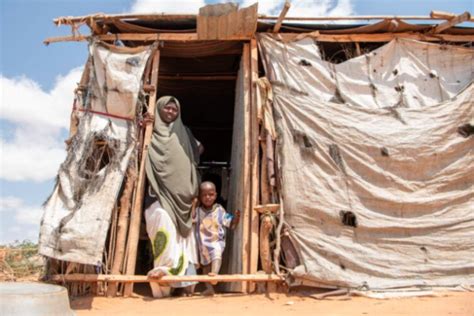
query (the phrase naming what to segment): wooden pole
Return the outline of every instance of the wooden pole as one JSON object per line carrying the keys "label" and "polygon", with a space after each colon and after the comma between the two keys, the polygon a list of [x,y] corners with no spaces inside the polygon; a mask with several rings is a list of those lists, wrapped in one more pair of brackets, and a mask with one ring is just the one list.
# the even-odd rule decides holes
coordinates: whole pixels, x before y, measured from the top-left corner
{"label": "wooden pole", "polygon": [[[99,21],[128,20],[151,20],[156,21],[160,20],[165,21],[170,21],[182,19],[196,20],[197,16],[196,14],[167,14],[163,13],[149,14],[125,14],[107,15],[103,13],[95,13],[90,15],[73,17],[68,16],[55,18],[52,22],[58,26],[63,25],[71,25],[84,22],[88,20]],[[375,20],[392,19],[415,20],[445,20],[447,17],[443,15],[431,14],[427,16],[421,15],[374,15],[352,16],[330,16],[308,17],[285,17],[284,20],[293,21],[321,21],[344,20]],[[258,20],[278,20],[280,16],[273,16],[259,15]],[[439,11],[431,11],[437,13],[447,13]]]}
{"label": "wooden pole", "polygon": [[147,276],[137,275],[104,275],[75,273],[73,274],[59,274],[51,275],[49,280],[57,282],[122,282],[128,285],[136,283],[144,283],[155,282],[165,284],[169,283],[182,282],[244,282],[248,281],[259,282],[280,282],[284,281],[283,277],[273,274],[242,274],[220,275],[213,276],[203,275],[165,276],[158,278],[151,278]]}
{"label": "wooden pole", "polygon": [[457,16],[453,13],[442,11],[438,11],[434,10],[430,12],[430,16],[432,19],[449,20]]}
{"label": "wooden pole", "polygon": [[[405,33],[355,34],[318,34],[314,35],[308,34],[310,36],[321,42],[388,42],[396,38],[404,38],[422,41],[431,41],[436,42],[440,41],[457,42],[469,42],[474,41],[474,35],[427,34],[419,33],[410,33]],[[126,41],[150,42],[159,40],[166,41],[179,41],[177,42],[198,41],[197,34],[193,33],[171,33],[149,34],[122,33],[120,34],[112,34],[93,36],[67,36],[47,38],[44,42],[46,45],[57,42],[82,41],[87,41],[92,38],[96,38],[103,41],[114,41],[117,39]],[[285,40],[289,41],[304,33],[279,33]],[[244,37],[240,36],[222,40],[249,40],[249,37]]]}
{"label": "wooden pole", "polygon": [[452,18],[445,22],[439,24],[435,27],[433,29],[431,33],[435,34],[443,32],[443,31],[456,25],[457,24],[467,21],[471,19],[471,16],[469,12],[464,12],[464,13]]}
{"label": "wooden pole", "polygon": [[[147,158],[148,149],[151,139],[153,128],[152,122],[149,122],[146,126],[142,151],[135,197],[131,214],[130,223],[130,228],[127,246],[128,250],[128,256],[126,264],[126,275],[132,275],[135,273],[135,269],[140,228],[143,201],[145,189],[145,181],[146,177],[145,170],[145,162]],[[149,96],[148,109],[148,116],[153,117],[155,113],[157,89],[159,68],[160,51],[157,49],[153,57],[151,80],[151,84],[156,86]],[[130,296],[133,291],[133,284],[127,284],[124,289],[124,296]]]}
{"label": "wooden pole", "polygon": [[[311,37],[320,42],[338,42],[342,43],[347,42],[388,42],[394,39],[399,38],[410,39],[429,42],[437,42],[441,41],[452,42],[469,42],[474,41],[474,35],[461,35],[439,34],[406,33],[391,33],[369,34],[317,34],[313,34],[309,33],[307,36]],[[298,38],[298,36],[303,33],[279,33],[279,35],[283,41],[288,42]]]}
{"label": "wooden pole", "polygon": [[235,75],[231,76],[227,75],[205,76],[173,76],[161,75],[160,74],[159,79],[168,80],[180,80],[201,81],[223,81],[236,80],[237,77]]}
{"label": "wooden pole", "polygon": [[291,4],[286,0],[281,12],[274,27],[273,32],[274,33],[278,33],[281,27],[283,21],[287,13],[290,8]]}
{"label": "wooden pole", "polygon": [[[257,92],[258,68],[258,55],[256,39],[252,39],[249,46],[250,52],[250,93],[251,97],[250,108],[250,134],[249,132],[251,146],[250,150],[251,178],[251,183],[250,212],[249,216],[250,222],[250,247],[249,268],[248,273],[252,274],[257,273],[259,253],[259,216],[256,212],[252,212],[253,208],[259,203],[259,143]],[[250,283],[248,286],[248,291],[253,292],[255,288],[254,284]]]}
{"label": "wooden pole", "polygon": [[[117,227],[116,248],[113,259],[113,264],[111,270],[111,274],[120,274],[125,255],[126,238],[128,229],[128,222],[130,211],[130,203],[136,179],[135,163],[130,165],[127,174],[127,178],[123,194],[120,200],[120,207]],[[116,296],[118,283],[113,282],[108,284],[107,291],[107,296]]]}
{"label": "wooden pole", "polygon": [[[308,17],[285,17],[284,20],[291,21],[323,21],[346,20],[382,20],[386,19],[407,20],[445,20],[447,17],[439,16],[415,16],[403,15],[399,16],[393,15],[368,15],[364,16],[330,16]],[[280,18],[276,16],[270,16],[260,15],[258,20],[277,20]]]}
{"label": "wooden pole", "polygon": [[[150,42],[159,41],[179,41],[177,42],[195,41],[199,40],[197,33],[147,33],[143,34],[137,33],[118,33],[118,34],[90,35],[77,35],[54,37],[48,38],[43,41],[44,45],[49,45],[50,43],[72,41],[87,41],[94,38],[98,39],[102,41],[117,41],[115,40],[128,41]],[[248,36],[235,35],[237,36],[230,36],[227,38],[220,40],[231,41],[248,40],[251,38]]]}

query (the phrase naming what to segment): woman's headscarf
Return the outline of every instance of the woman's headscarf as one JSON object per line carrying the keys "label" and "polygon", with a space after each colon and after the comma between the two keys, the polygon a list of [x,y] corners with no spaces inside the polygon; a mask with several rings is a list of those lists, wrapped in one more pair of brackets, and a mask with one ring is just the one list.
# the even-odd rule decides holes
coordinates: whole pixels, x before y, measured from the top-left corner
{"label": "woman's headscarf", "polygon": [[[199,179],[197,169],[198,158],[197,143],[190,131],[182,122],[181,117],[181,108],[178,100],[171,96],[163,96],[157,102],[154,126],[151,143],[148,150],[148,155],[145,166],[148,180],[162,207],[170,216],[178,231],[183,237],[187,237],[191,230],[192,226],[191,210],[193,198],[198,194]],[[174,102],[177,106],[179,111],[176,120],[168,124],[163,121],[159,114],[161,109],[170,102]]]}

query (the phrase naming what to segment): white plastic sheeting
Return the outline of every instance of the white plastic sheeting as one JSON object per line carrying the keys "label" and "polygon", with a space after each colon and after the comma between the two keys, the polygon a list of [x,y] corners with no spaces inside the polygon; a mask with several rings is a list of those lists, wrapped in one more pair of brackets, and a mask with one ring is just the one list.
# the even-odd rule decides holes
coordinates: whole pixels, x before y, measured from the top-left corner
{"label": "white plastic sheeting", "polygon": [[471,82],[474,72],[474,53],[472,49],[452,46],[426,43],[404,39],[397,39],[367,54],[336,64],[323,60],[318,47],[313,39],[306,38],[299,41],[286,43],[276,40],[274,36],[264,34],[259,36],[259,43],[264,55],[267,76],[271,82],[277,82],[321,100],[360,106],[366,108],[376,108],[397,106],[418,107],[433,105],[451,99]]}
{"label": "white plastic sheeting", "polygon": [[123,48],[93,42],[90,47],[92,65],[90,69],[90,80],[84,98],[79,98],[78,116],[79,124],[68,148],[68,156],[58,172],[57,183],[51,196],[45,204],[40,232],[39,253],[60,260],[94,265],[101,264],[112,212],[116,202],[131,155],[136,145],[136,129],[134,120],[138,98],[141,86],[144,69],[153,47]]}
{"label": "white plastic sheeting", "polygon": [[111,50],[109,45],[95,43],[89,46],[90,54],[93,59],[93,66],[91,69],[91,75],[92,87],[90,97],[90,109],[94,111],[115,115],[128,118],[133,118],[136,113],[136,106],[140,87],[145,66],[152,49],[151,47],[125,48],[115,47]]}
{"label": "white plastic sheeting", "polygon": [[[61,260],[96,265],[102,262],[103,251],[112,213],[124,176],[135,142],[127,142],[128,135],[133,134],[134,128],[132,124],[124,120],[111,118],[93,114],[85,114],[81,117],[80,132],[75,137],[74,142],[78,145],[74,150],[69,152],[68,157],[58,173],[58,180],[51,196],[45,204],[40,233],[39,252],[40,254]],[[117,145],[110,160],[114,161],[105,166],[89,179],[85,179],[83,159],[87,159],[88,147],[92,145],[90,140],[95,141],[95,135],[100,135],[101,139],[105,139],[109,142],[117,141]]]}
{"label": "white plastic sheeting", "polygon": [[[368,54],[335,66],[320,59],[317,46],[308,39],[286,45],[265,35],[259,39],[264,50],[265,68],[273,83],[275,115],[278,134],[279,160],[281,164],[285,217],[303,260],[304,267],[295,268],[294,276],[323,284],[368,289],[381,289],[416,286],[453,286],[474,283],[474,136],[464,137],[457,132],[458,127],[469,122],[474,116],[472,74],[473,50],[401,40],[394,41]],[[336,86],[346,104],[334,103]],[[372,82],[377,88],[375,97],[368,88]],[[396,93],[395,86],[405,86],[403,93]]]}

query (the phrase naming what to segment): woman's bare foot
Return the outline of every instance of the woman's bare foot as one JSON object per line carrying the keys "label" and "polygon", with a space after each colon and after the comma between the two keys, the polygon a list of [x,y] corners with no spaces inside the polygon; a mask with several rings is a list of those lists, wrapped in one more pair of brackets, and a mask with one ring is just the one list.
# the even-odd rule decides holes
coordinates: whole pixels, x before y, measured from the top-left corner
{"label": "woman's bare foot", "polygon": [[164,271],[160,270],[154,271],[155,270],[151,270],[148,274],[148,277],[153,278],[160,278],[164,276],[165,275],[166,275]]}

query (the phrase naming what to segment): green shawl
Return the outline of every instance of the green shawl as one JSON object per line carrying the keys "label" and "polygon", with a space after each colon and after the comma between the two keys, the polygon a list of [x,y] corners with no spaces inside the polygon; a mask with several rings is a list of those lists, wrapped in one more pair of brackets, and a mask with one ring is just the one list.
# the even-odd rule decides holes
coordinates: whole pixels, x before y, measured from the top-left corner
{"label": "green shawl", "polygon": [[[178,232],[184,237],[188,236],[191,230],[192,226],[191,210],[193,198],[198,195],[199,179],[197,168],[198,160],[199,156],[197,148],[197,142],[188,128],[182,123],[181,116],[181,108],[177,99],[170,96],[163,96],[157,101],[154,126],[151,142],[148,151],[145,168],[149,184],[162,207],[169,215],[176,227]],[[170,102],[175,102],[178,108],[178,115],[175,121],[169,124],[163,122],[158,112]]]}

